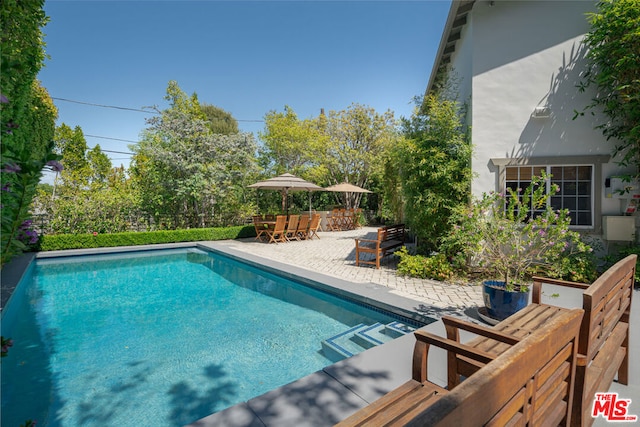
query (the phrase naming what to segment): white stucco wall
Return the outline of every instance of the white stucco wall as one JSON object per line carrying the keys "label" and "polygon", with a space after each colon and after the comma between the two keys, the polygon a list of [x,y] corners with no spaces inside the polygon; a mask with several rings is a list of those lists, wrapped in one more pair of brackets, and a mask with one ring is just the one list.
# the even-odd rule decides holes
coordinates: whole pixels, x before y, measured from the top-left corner
{"label": "white stucco wall", "polygon": [[[469,106],[471,101],[472,89],[473,55],[473,37],[466,37],[473,34],[473,21],[470,15],[467,23],[462,30],[462,38],[457,42],[456,49],[456,55],[454,61],[453,78],[457,86],[458,94],[458,101]],[[469,108],[467,119],[471,125],[472,116],[472,112]]]}
{"label": "white stucco wall", "polygon": [[[496,177],[489,160],[495,158],[608,154],[612,149],[600,132],[594,129],[594,118],[590,115],[573,120],[574,110],[582,110],[590,101],[592,93],[579,93],[576,85],[584,68],[584,49],[581,43],[582,37],[589,29],[584,13],[595,8],[593,3],[581,1],[527,1],[503,2],[497,0],[491,8],[486,2],[479,2],[473,10],[474,27],[473,74],[473,141],[475,150],[474,171],[479,176],[474,183],[474,193],[495,189]],[[535,107],[547,105],[550,109],[551,117],[546,119],[532,118]]]}
{"label": "white stucco wall", "polygon": [[[562,157],[607,155],[612,152],[613,143],[606,140],[594,126],[605,119],[588,115],[573,120],[575,110],[581,110],[591,101],[593,89],[581,94],[576,87],[585,63],[585,50],[581,40],[589,28],[585,14],[596,10],[596,1],[515,1],[499,0],[492,2],[478,0],[471,11],[452,60],[452,65],[460,79],[461,102],[471,99],[470,118],[474,148],[473,170],[476,177],[473,183],[473,193],[480,196],[482,192],[499,189],[497,168],[491,162],[492,158]],[[604,188],[594,188],[601,202],[595,216],[620,214],[620,201],[604,198]],[[621,172],[613,160],[603,165],[600,180]],[[533,118],[532,113],[537,106],[549,106],[551,113],[549,118]]]}

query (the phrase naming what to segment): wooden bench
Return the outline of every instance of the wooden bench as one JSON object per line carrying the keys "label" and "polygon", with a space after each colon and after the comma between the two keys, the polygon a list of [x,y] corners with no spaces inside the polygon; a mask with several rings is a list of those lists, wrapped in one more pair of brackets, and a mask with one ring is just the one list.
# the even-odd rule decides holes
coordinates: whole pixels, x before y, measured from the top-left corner
{"label": "wooden bench", "polygon": [[637,255],[630,255],[611,267],[590,285],[553,279],[535,277],[532,298],[533,302],[541,302],[543,285],[548,284],[580,289],[584,290],[582,294],[582,307],[585,313],[580,332],[576,378],[576,389],[573,407],[572,426],[590,426],[594,420],[591,413],[595,392],[607,392],[616,374],[619,383],[627,385],[629,368],[629,321]]}
{"label": "wooden bench", "polygon": [[[629,316],[635,270],[636,256],[632,255],[615,264],[604,273],[591,285],[546,278],[534,277],[532,296],[532,304],[501,322],[491,329],[478,325],[470,326],[454,318],[443,318],[448,339],[460,342],[459,330],[467,330],[474,333],[480,330],[494,330],[496,338],[485,336],[474,338],[464,344],[494,358],[550,320],[563,308],[547,304],[541,304],[543,284],[559,285],[584,290],[580,306],[586,311],[581,325],[572,426],[592,425],[591,407],[596,392],[603,392],[608,390],[617,372],[619,383],[628,384],[628,364]],[[448,353],[448,387],[453,388],[464,378],[479,370],[484,364],[476,360]]]}
{"label": "wooden bench", "polygon": [[[492,327],[484,326],[462,321],[457,318],[449,316],[442,317],[446,332],[447,338],[456,342],[461,342],[460,331],[464,330],[478,336],[463,343],[480,354],[484,354],[488,358],[493,358],[501,354],[563,312],[564,308],[538,304],[531,304]],[[484,366],[484,363],[480,360],[459,355],[449,352],[447,356],[448,367],[447,386],[450,390],[458,385],[463,379],[470,376]]]}
{"label": "wooden bench", "polygon": [[[341,422],[337,426],[435,426],[522,425],[568,425],[571,415],[579,330],[584,311],[580,309],[567,310],[563,309],[549,321],[498,356],[484,355],[469,346],[419,330],[414,333],[417,340],[414,350],[412,379]],[[476,359],[484,363],[483,367],[451,391],[428,381],[427,362],[430,345],[435,345],[457,354]]]}
{"label": "wooden bench", "polygon": [[[375,265],[379,270],[381,259],[389,253],[405,244],[405,229],[404,224],[398,224],[382,227],[377,230],[377,239],[355,239],[356,255],[356,267],[361,263]],[[374,254],[374,260],[360,260],[360,253]]]}

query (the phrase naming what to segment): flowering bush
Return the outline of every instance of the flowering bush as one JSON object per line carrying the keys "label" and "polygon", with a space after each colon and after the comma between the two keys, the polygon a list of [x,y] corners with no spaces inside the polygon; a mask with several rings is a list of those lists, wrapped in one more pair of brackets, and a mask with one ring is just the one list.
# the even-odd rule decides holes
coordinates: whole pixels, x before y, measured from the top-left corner
{"label": "flowering bush", "polygon": [[[0,163],[0,200],[0,214],[2,219],[0,230],[0,266],[4,265],[14,256],[28,249],[38,242],[38,235],[32,228],[29,209],[36,190],[37,185],[42,175],[42,170],[46,168],[56,171],[63,169],[58,156],[53,153],[53,140],[47,142],[45,153],[41,156],[36,156],[29,147],[8,144],[3,141]],[[3,138],[13,134],[15,130],[21,127],[12,121],[1,127],[0,132]],[[8,100],[6,96],[0,94],[0,104],[7,104]]]}
{"label": "flowering bush", "polygon": [[539,177],[534,177],[529,187],[523,191],[510,189],[506,195],[495,193],[485,194],[460,215],[452,230],[452,234],[446,239],[445,246],[456,249],[455,255],[458,263],[462,262],[468,266],[479,266],[495,274],[505,282],[508,290],[514,290],[518,284],[527,291],[526,282],[532,274],[544,274],[557,276],[563,276],[568,265],[563,260],[578,253],[588,253],[592,249],[581,240],[578,233],[569,230],[570,218],[567,210],[554,211],[547,203],[548,199],[558,191],[558,187],[553,183],[548,192],[546,182],[549,177],[544,173]]}

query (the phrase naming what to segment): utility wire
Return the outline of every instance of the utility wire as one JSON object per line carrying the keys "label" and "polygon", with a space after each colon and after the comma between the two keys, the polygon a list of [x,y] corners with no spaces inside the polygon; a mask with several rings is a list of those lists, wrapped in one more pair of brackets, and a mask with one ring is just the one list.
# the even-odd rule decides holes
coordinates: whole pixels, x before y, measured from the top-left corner
{"label": "utility wire", "polygon": [[137,144],[139,141],[130,140],[117,138],[101,136],[85,134],[84,136],[87,137],[103,139],[118,141],[133,143]]}
{"label": "utility wire", "polygon": [[[141,112],[143,113],[160,115],[161,113],[151,110],[139,109],[127,107],[116,106],[100,104],[80,101],[63,98],[55,97],[51,97],[51,99],[56,100],[73,103],[91,106],[105,108],[109,108],[123,110],[128,111]],[[260,123],[265,121],[263,120],[253,120],[234,119],[238,122],[251,122]],[[150,107],[142,107],[145,108],[152,108]]]}
{"label": "utility wire", "polygon": [[161,114],[155,111],[150,111],[142,109],[138,109],[126,107],[115,106],[99,104],[67,99],[65,98],[51,97],[52,99],[62,101],[73,103],[98,107],[105,108],[109,108],[122,110],[140,112],[154,114]]}
{"label": "utility wire", "polygon": [[112,153],[121,154],[130,155],[134,155],[134,153],[124,152],[119,151],[105,150],[101,149],[102,152]]}

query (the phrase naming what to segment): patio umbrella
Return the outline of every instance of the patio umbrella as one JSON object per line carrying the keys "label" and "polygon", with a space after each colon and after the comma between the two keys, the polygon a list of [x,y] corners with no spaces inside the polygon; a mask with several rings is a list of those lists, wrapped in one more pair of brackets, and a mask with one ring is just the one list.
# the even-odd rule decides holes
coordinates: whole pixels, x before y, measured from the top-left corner
{"label": "patio umbrella", "polygon": [[325,191],[337,192],[358,193],[372,193],[371,191],[349,183],[344,182],[339,184],[338,184],[325,188]]}
{"label": "patio umbrella", "polygon": [[[288,215],[287,196],[290,191],[315,191],[324,190],[323,188],[317,185],[298,177],[288,173],[286,173],[276,177],[255,183],[248,186],[250,188],[264,189],[281,191],[282,195],[282,211],[286,210]],[[310,207],[309,205],[309,210],[311,210],[311,193],[309,199]]]}
{"label": "patio umbrella", "polygon": [[368,190],[358,186],[345,182],[339,184],[333,185],[325,188],[325,191],[337,192],[341,192],[345,193],[345,203],[348,199],[350,201],[348,198],[347,193],[373,193]]}

